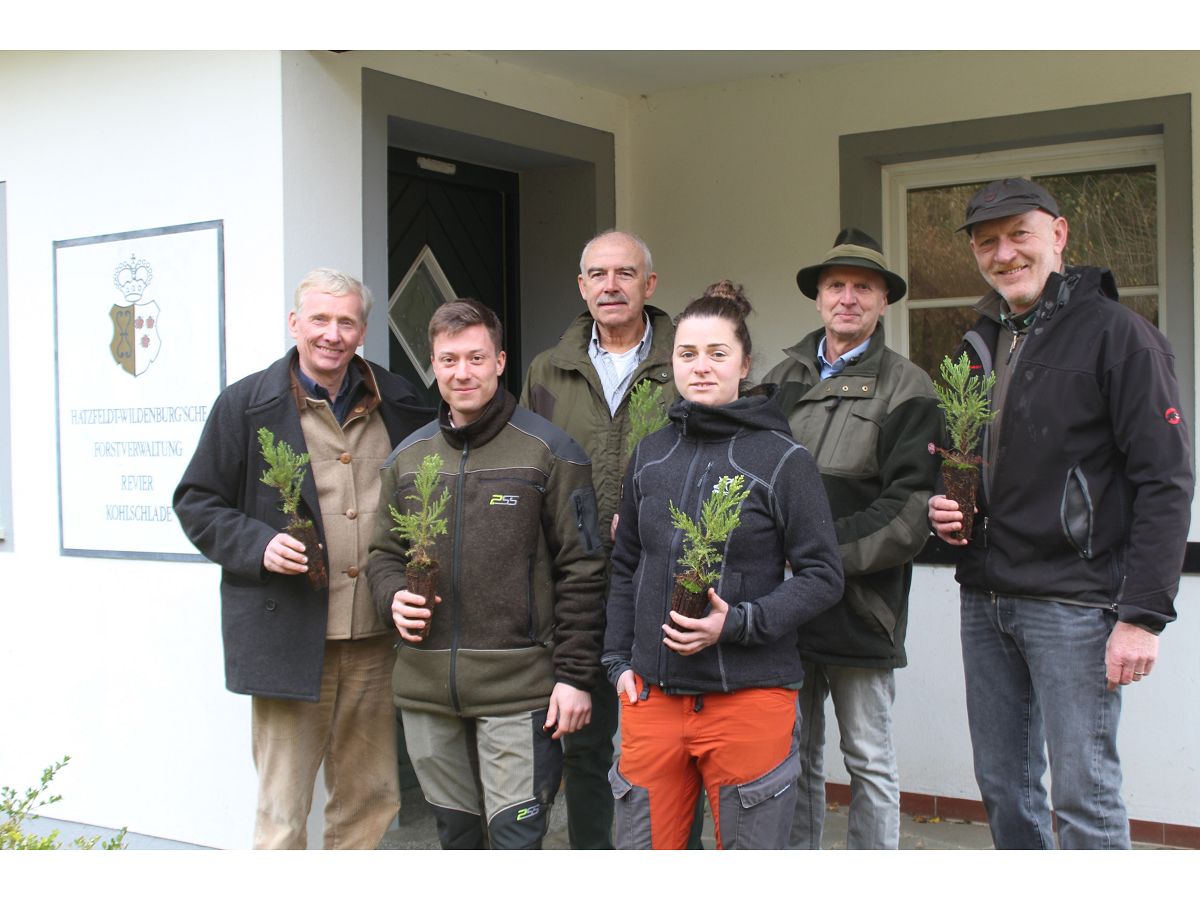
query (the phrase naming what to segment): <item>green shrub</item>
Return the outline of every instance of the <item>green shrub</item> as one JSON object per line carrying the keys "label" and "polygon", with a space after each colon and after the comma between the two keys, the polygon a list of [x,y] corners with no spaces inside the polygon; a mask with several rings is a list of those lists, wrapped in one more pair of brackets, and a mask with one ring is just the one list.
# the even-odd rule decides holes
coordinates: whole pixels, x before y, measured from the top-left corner
{"label": "green shrub", "polygon": [[[37,811],[60,801],[62,795],[45,796],[54,777],[71,760],[68,755],[43,770],[38,787],[25,789],[23,796],[7,785],[0,788],[0,850],[61,850],[62,842],[58,840],[59,833],[57,828],[44,837],[26,833],[24,827],[27,820],[35,820],[39,818]],[[98,846],[105,850],[125,849],[124,840],[128,829],[122,828],[119,833],[110,839],[103,841],[97,835],[89,838],[79,836],[68,846],[78,849],[89,850]]]}

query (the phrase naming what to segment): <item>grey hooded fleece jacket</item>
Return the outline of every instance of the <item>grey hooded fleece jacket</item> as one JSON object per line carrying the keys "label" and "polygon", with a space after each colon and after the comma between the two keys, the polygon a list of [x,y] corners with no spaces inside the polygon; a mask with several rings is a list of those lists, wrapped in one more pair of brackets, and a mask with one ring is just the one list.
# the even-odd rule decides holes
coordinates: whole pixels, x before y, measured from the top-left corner
{"label": "grey hooded fleece jacket", "polygon": [[[710,407],[679,399],[669,411],[671,424],[639,442],[626,475],[612,567],[603,660],[613,683],[629,668],[667,692],[729,692],[743,688],[780,686],[802,682],[803,668],[797,644],[798,628],[842,598],[842,568],[830,507],[816,466],[808,451],[794,441],[772,385],[724,406]],[[741,522],[722,548],[723,560],[716,592],[730,607],[719,642],[692,656],[680,656],[663,645],[661,627],[667,620],[684,535],[671,524],[668,500],[698,520],[700,507],[720,477],[743,475],[750,494],[741,507]],[[785,580],[785,563],[790,563],[793,577]]]}

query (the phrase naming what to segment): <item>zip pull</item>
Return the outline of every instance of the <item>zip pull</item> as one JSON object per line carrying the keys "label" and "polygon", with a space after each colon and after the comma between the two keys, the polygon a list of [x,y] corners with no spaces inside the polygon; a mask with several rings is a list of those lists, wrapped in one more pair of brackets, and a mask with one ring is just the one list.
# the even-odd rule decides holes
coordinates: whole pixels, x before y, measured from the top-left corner
{"label": "zip pull", "polygon": [[[585,532],[586,528],[585,523],[585,505],[583,496],[577,493],[574,497],[574,504],[575,510],[577,531],[581,532]],[[585,536],[585,546],[587,545],[586,534]]]}

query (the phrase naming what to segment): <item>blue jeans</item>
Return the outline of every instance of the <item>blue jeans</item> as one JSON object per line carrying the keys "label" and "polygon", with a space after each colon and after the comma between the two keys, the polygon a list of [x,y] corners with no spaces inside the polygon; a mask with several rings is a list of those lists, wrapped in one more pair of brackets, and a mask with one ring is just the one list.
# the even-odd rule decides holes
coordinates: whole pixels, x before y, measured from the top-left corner
{"label": "blue jeans", "polygon": [[826,665],[805,660],[805,681],[798,695],[802,717],[800,738],[801,774],[797,783],[798,794],[789,840],[791,849],[820,849],[826,805],[824,770],[825,700],[831,693],[841,737],[840,745],[851,782],[851,799],[848,815],[847,849],[894,849],[898,848],[900,791],[892,730],[892,710],[895,694],[894,670]]}
{"label": "blue jeans", "polygon": [[1106,690],[1105,649],[1117,615],[1107,610],[1036,599],[1012,597],[964,588],[961,593],[961,633],[968,713],[976,777],[987,812],[994,845],[999,849],[1053,849],[1052,819],[1043,780],[1048,746],[1051,774],[1051,797],[1057,821],[1059,845],[1065,849],[1116,849],[1129,847],[1129,824],[1120,793],[1122,779],[1116,741],[1122,694]]}

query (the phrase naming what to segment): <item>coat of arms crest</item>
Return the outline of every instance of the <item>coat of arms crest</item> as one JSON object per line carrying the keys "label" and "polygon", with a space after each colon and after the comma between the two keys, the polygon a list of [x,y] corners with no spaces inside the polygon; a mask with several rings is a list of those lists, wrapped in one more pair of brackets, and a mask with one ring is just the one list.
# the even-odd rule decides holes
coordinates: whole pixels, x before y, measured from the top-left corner
{"label": "coat of arms crest", "polygon": [[154,275],[148,263],[132,255],[129,260],[120,262],[114,273],[114,285],[122,292],[124,303],[112,304],[109,313],[113,326],[110,348],[114,361],[134,377],[141,375],[157,357],[161,347],[159,328],[160,309],[157,302],[142,300],[145,290]]}

